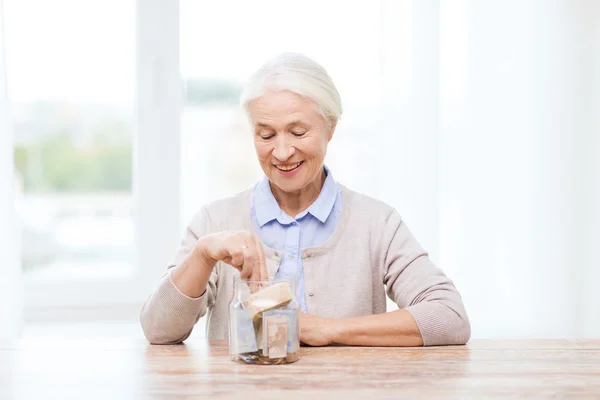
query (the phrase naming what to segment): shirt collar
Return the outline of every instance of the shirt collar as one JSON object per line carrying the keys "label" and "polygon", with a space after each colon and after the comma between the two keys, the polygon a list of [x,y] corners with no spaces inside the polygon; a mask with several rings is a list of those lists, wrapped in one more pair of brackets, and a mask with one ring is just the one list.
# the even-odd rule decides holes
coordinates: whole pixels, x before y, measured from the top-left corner
{"label": "shirt collar", "polygon": [[[318,219],[321,223],[325,223],[332,211],[337,197],[337,186],[329,169],[325,166],[325,171],[327,175],[324,184],[318,197],[309,207],[306,211]],[[304,211],[299,217],[305,215]]]}
{"label": "shirt collar", "polygon": [[[254,193],[254,205],[257,221],[261,227],[273,220],[285,215],[279,206],[271,190],[268,179],[265,177],[258,183]],[[325,222],[333,210],[337,196],[337,185],[329,169],[325,165],[326,178],[320,193],[316,200],[310,205],[308,209],[296,216],[297,220],[309,213],[323,223]]]}
{"label": "shirt collar", "polygon": [[254,208],[259,226],[261,227],[273,220],[278,218],[282,211],[273,195],[269,184],[269,180],[265,177],[258,183],[254,193]]}

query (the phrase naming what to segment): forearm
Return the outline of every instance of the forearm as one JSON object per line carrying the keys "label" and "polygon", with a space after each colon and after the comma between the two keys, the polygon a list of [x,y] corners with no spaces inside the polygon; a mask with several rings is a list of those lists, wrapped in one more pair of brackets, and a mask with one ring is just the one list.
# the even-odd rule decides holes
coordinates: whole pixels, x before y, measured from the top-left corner
{"label": "forearm", "polygon": [[173,284],[185,295],[191,298],[198,298],[206,291],[206,287],[210,278],[214,263],[207,258],[202,250],[200,243],[190,252],[183,262],[174,268],[171,277]]}
{"label": "forearm", "polygon": [[206,313],[208,302],[208,294],[195,298],[189,297],[182,293],[173,283],[171,273],[167,273],[159,284],[143,305],[140,315],[140,321],[144,334],[151,344],[172,344],[181,342],[188,337],[199,318]]}
{"label": "forearm", "polygon": [[167,344],[181,342],[188,337],[199,317],[205,314],[208,306],[208,295],[205,295],[213,266],[206,262],[201,251],[194,248],[179,265],[173,268],[164,278],[155,291],[148,299],[143,306],[140,317],[143,330],[146,337],[152,344]]}
{"label": "forearm", "polygon": [[331,342],[337,344],[364,346],[423,346],[423,341],[418,326],[410,313],[405,310],[396,310],[387,313],[365,316],[330,320]]}

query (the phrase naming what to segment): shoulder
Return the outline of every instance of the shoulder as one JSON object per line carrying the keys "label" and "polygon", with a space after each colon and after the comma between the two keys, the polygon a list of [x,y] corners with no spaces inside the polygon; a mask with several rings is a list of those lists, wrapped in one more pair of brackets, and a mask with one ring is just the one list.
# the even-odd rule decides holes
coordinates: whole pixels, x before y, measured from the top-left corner
{"label": "shoulder", "polygon": [[353,190],[345,186],[340,184],[343,200],[348,206],[352,217],[357,217],[359,218],[375,224],[380,223],[394,222],[399,223],[401,219],[400,215],[395,208],[381,200]]}
{"label": "shoulder", "polygon": [[206,204],[203,208],[205,210],[212,220],[218,221],[229,218],[236,217],[248,213],[250,202],[250,198],[252,191],[252,187],[231,196],[219,199]]}
{"label": "shoulder", "polygon": [[[380,257],[384,257],[396,240],[400,243],[407,243],[408,238],[406,228],[401,216],[395,208],[381,200],[352,190],[347,188],[342,188],[343,198],[348,200],[348,208],[349,214],[347,217],[347,231],[352,237],[361,236],[367,243],[373,254]],[[342,206],[346,208],[346,203]]]}
{"label": "shoulder", "polygon": [[207,233],[216,231],[222,229],[227,226],[231,225],[231,221],[241,224],[245,217],[249,212],[250,198],[253,188],[249,188],[232,196],[215,200],[205,205],[199,210],[193,216],[189,226],[193,231],[199,231]]}

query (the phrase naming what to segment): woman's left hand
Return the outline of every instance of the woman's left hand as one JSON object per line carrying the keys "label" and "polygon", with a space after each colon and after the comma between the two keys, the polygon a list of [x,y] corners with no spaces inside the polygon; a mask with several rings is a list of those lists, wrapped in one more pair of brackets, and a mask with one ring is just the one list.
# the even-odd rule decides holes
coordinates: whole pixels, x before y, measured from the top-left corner
{"label": "woman's left hand", "polygon": [[300,325],[300,342],[310,346],[326,346],[333,343],[333,326],[332,324],[333,320],[328,318],[320,317],[300,312],[300,317],[299,321]]}

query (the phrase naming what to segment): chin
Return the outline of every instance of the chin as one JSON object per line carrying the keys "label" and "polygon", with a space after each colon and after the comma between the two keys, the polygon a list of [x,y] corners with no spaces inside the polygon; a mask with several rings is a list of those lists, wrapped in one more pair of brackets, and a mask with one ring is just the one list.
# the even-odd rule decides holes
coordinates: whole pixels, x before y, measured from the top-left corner
{"label": "chin", "polygon": [[286,193],[292,193],[297,191],[301,189],[302,186],[299,184],[297,184],[289,182],[272,181],[279,189]]}

